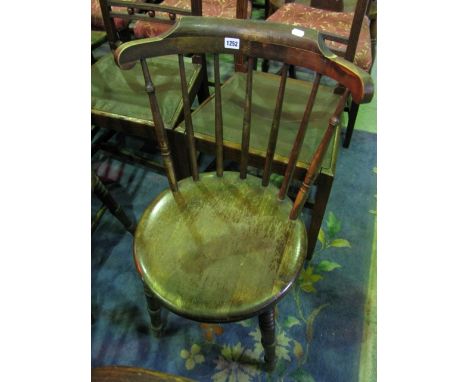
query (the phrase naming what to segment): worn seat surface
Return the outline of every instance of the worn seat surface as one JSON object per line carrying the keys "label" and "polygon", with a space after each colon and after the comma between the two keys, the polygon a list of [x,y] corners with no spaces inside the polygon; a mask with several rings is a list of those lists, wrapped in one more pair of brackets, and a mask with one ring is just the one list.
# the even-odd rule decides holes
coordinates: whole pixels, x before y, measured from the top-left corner
{"label": "worn seat surface", "polygon": [[278,200],[278,189],[272,185],[263,187],[259,178],[249,176],[244,180],[239,180],[239,173],[225,172],[222,178],[213,173],[201,174],[198,183],[189,178],[180,182],[177,194],[167,190],[158,196],[148,207],[139,222],[135,236],[134,249],[135,262],[144,281],[161,302],[174,312],[187,317],[202,321],[226,322],[251,316],[277,299],[286,291],[296,277],[305,258],[307,245],[305,226],[301,219],[294,220],[288,219],[292,204],[289,199]]}
{"label": "worn seat surface", "polygon": [[[92,81],[91,86],[92,104],[92,115],[105,117],[128,122],[134,122],[140,125],[154,127],[151,111],[148,105],[148,97],[145,91],[144,80],[141,74],[141,68],[137,66],[124,72],[115,64],[113,55],[109,53],[92,66],[91,73]],[[155,79],[154,83],[156,91],[161,95],[159,100],[165,127],[171,129],[178,123],[182,113],[182,98],[180,92],[180,79],[177,55],[148,60],[149,68]],[[189,91],[193,94],[196,89],[196,85],[201,66],[193,63],[187,57],[185,67]],[[144,138],[148,132],[140,132]]]}
{"label": "worn seat surface", "polygon": [[[250,152],[258,153],[264,157],[268,143],[269,132],[271,128],[280,79],[278,75],[254,71],[253,77],[252,118],[250,140]],[[310,82],[292,79],[288,79],[286,86],[275,159],[282,162],[287,163],[304,111],[311,87]],[[333,112],[340,96],[334,93],[334,86],[319,85],[319,93],[309,119],[309,123],[298,162],[299,167],[306,168],[319,144],[324,132],[327,128],[330,116]],[[239,146],[241,142],[246,80],[246,74],[237,72],[222,86],[223,118],[224,139],[226,145],[233,144]],[[192,115],[195,136],[208,140],[213,136],[215,121],[215,105],[213,97],[209,97]],[[339,130],[338,128],[322,163],[323,171],[333,174],[338,147]],[[183,122],[175,131],[183,131],[185,127]]]}

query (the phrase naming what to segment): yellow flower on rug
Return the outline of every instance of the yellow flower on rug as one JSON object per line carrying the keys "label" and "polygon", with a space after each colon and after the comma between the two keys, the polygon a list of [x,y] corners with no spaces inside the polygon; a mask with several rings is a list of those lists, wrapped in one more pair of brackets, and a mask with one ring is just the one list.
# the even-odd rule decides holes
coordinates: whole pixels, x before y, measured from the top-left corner
{"label": "yellow flower on rug", "polygon": [[221,351],[222,356],[220,356],[216,362],[216,370],[220,370],[211,377],[214,382],[224,382],[228,381],[248,382],[260,372],[256,364],[256,361],[251,351],[242,347],[240,341],[234,346],[224,345]]}
{"label": "yellow flower on rug", "polygon": [[185,366],[187,370],[193,370],[197,363],[202,363],[206,360],[202,354],[199,354],[201,349],[199,345],[195,344],[193,344],[190,350],[182,349],[180,353],[181,358],[186,359]]}

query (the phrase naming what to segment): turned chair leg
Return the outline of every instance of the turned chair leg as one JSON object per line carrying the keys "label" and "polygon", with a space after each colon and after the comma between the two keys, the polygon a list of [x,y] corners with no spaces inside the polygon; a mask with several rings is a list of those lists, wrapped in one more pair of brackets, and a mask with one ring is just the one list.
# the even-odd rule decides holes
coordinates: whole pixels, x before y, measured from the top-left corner
{"label": "turned chair leg", "polygon": [[265,355],[264,356],[265,366],[266,370],[270,371],[274,370],[276,358],[275,351],[276,342],[275,337],[275,327],[274,310],[274,306],[268,310],[264,312],[259,315],[259,325],[261,333],[261,342],[263,346]]}
{"label": "turned chair leg", "polygon": [[127,216],[121,207],[117,202],[112,196],[96,174],[93,171],[92,176],[92,188],[94,193],[98,198],[109,210],[123,225],[129,233],[133,235],[135,230],[135,225],[134,221]]}
{"label": "turned chair leg", "polygon": [[144,290],[147,303],[147,308],[150,318],[151,326],[151,330],[157,337],[161,336],[164,324],[161,315],[161,305],[154,296],[150,289],[144,283]]}
{"label": "turned chair leg", "polygon": [[357,104],[353,102],[351,102],[350,111],[349,109],[348,117],[349,115],[346,131],[345,138],[343,144],[343,148],[348,148],[350,144],[351,138],[353,133],[356,120],[359,108],[359,104]]}
{"label": "turned chair leg", "polygon": [[310,226],[308,232],[308,238],[307,261],[311,260],[315,247],[319,232],[323,219],[330,194],[333,182],[333,177],[321,174],[317,180],[317,191],[315,197],[315,201],[312,210],[312,218]]}

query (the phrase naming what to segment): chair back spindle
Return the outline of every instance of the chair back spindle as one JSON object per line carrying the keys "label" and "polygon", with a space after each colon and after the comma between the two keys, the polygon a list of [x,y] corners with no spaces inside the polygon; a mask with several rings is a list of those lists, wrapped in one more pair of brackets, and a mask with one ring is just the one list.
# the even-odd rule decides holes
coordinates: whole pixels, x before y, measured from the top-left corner
{"label": "chair back spindle", "polygon": [[223,174],[223,127],[222,110],[221,87],[220,73],[219,60],[219,54],[215,53],[214,56],[214,67],[215,89],[215,131],[216,153],[216,170],[217,176],[221,177]]}
{"label": "chair back spindle", "polygon": [[167,135],[155,92],[155,90],[147,64],[146,59],[143,58],[140,60],[145,82],[145,89],[148,95],[152,115],[153,119],[157,141],[159,145],[170,187],[173,192],[178,191],[178,186],[175,174],[174,166],[168,142]]}
{"label": "chair back spindle", "polygon": [[294,204],[291,210],[289,218],[293,220],[297,219],[307,199],[310,187],[318,173],[323,159],[335,130],[339,124],[339,118],[344,109],[349,92],[345,90],[345,93],[341,96],[335,111],[329,121],[329,123],[317,148],[313,155],[309,165],[303,182],[295,199]]}
{"label": "chair back spindle", "polygon": [[268,145],[266,155],[262,181],[263,186],[268,186],[271,174],[271,170],[275,152],[279,128],[284,96],[289,69],[289,65],[285,63],[282,67],[281,72],[281,79],[279,88],[276,100],[276,103],[273,120],[270,132]]}
{"label": "chair back spindle", "polygon": [[253,57],[248,57],[248,68],[246,80],[246,88],[244,110],[244,114],[242,136],[241,150],[240,173],[240,179],[246,179],[248,161],[249,153],[250,133],[251,121],[252,97],[252,89],[253,67],[254,60]]}
{"label": "chair back spindle", "polygon": [[199,177],[196,152],[192,119],[191,112],[191,105],[185,71],[184,56],[180,53],[178,57],[181,86],[185,124],[186,128],[185,133],[186,137],[186,141],[189,151],[189,156],[192,176],[194,180],[199,180]]}
{"label": "chair back spindle", "polygon": [[278,196],[280,200],[283,200],[287,194],[295,169],[302,146],[309,121],[312,110],[318,91],[322,75],[318,72],[315,77],[311,92],[309,96],[303,116],[289,158],[283,181]]}

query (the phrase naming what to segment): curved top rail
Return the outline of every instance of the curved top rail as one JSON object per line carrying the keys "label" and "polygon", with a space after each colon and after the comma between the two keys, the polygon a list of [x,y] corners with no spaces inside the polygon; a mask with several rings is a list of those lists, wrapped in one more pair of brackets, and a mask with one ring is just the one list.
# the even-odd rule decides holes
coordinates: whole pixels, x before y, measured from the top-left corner
{"label": "curved top rail", "polygon": [[[226,19],[214,17],[206,17],[184,16],[179,19],[169,31],[157,37],[138,40],[125,43],[118,47],[114,54],[116,63],[123,69],[128,69],[141,59],[172,54],[232,53],[240,53],[254,57],[276,60],[308,68],[332,78],[347,87],[351,93],[355,103],[365,103],[371,101],[373,94],[373,82],[369,74],[350,62],[332,52],[325,44],[324,36],[316,30],[304,28],[299,29],[289,25],[252,20]],[[225,38],[238,39],[238,44],[236,48],[225,46]]]}

